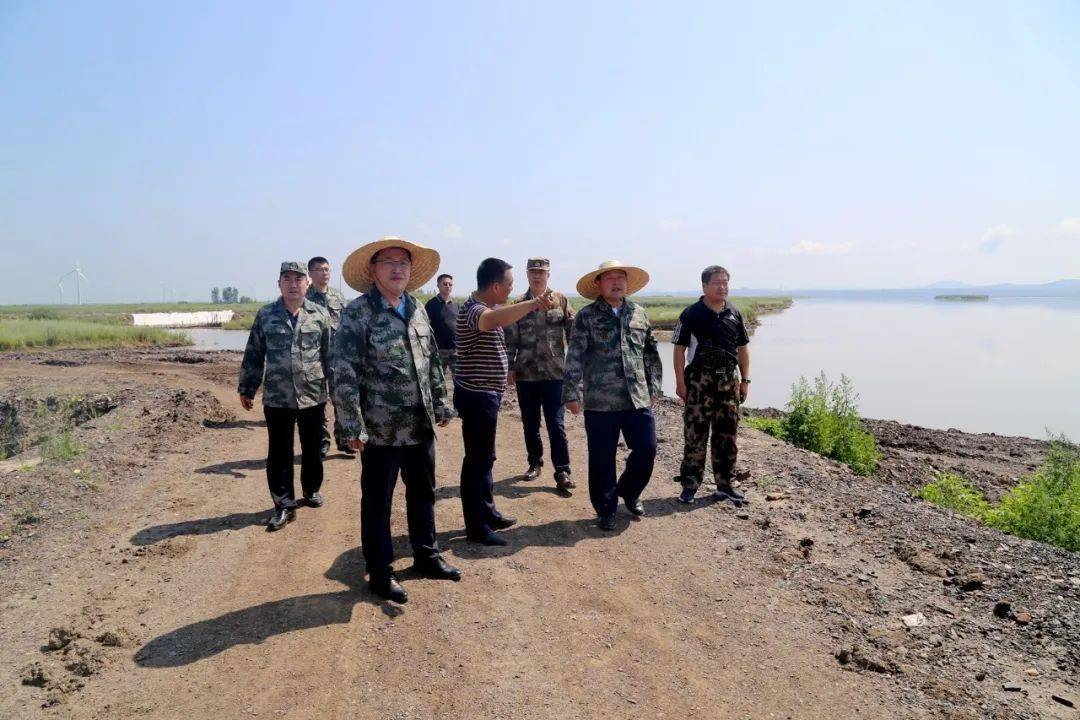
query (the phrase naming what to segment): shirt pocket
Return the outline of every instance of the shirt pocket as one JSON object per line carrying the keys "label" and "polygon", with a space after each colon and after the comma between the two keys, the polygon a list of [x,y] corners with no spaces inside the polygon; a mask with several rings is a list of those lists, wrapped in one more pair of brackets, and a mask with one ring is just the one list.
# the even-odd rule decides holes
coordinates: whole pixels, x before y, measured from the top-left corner
{"label": "shirt pocket", "polygon": [[268,351],[276,353],[290,353],[294,336],[291,328],[275,327],[270,327],[265,334]]}
{"label": "shirt pocket", "polygon": [[648,326],[643,322],[634,320],[629,323],[628,330],[628,339],[637,348],[644,348],[648,331]]}

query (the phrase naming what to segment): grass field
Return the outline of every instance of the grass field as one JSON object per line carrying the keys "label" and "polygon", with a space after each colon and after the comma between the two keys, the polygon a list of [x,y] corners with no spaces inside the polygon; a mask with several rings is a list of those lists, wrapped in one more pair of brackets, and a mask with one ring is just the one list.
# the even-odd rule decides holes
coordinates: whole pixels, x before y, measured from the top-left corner
{"label": "grass field", "polygon": [[173,346],[192,344],[185,335],[158,328],[137,327],[82,320],[26,319],[0,319],[0,352],[33,349],[74,347],[89,348],[144,346]]}
{"label": "grass field", "polygon": [[227,304],[217,304],[197,302],[172,303],[94,304],[72,305],[14,305],[0,306],[0,320],[74,320],[94,323],[116,325],[132,325],[132,313],[185,312],[230,310],[252,316],[263,303]]}

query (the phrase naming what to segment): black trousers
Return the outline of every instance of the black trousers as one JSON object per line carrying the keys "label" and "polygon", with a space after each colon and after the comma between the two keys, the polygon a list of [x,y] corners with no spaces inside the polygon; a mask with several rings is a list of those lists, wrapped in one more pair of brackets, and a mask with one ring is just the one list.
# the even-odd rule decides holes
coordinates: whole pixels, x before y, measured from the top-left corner
{"label": "black trousers", "polygon": [[564,405],[562,401],[563,381],[557,380],[523,381],[518,380],[516,386],[523,425],[525,443],[530,466],[542,464],[544,447],[541,432],[541,411],[542,411],[551,445],[551,456],[554,469],[568,471],[570,467],[568,444],[564,424]]}
{"label": "black trousers", "polygon": [[[588,473],[590,497],[594,509],[600,517],[616,513],[619,497],[636,500],[648,484],[653,470],[657,447],[654,416],[649,408],[621,411],[585,411],[584,416],[588,447]],[[616,480],[618,438],[621,432],[630,451],[622,475]]]}
{"label": "black trousers", "polygon": [[393,554],[390,521],[393,494],[399,472],[405,485],[406,507],[409,537],[415,560],[419,562],[430,561],[439,555],[439,548],[436,536],[434,508],[435,496],[435,457],[434,434],[427,441],[419,445],[399,446],[377,446],[366,444],[361,454],[361,545],[369,577],[373,580],[386,578],[392,570]]}
{"label": "black trousers", "polygon": [[301,484],[304,496],[310,496],[321,488],[323,480],[323,468],[321,454],[321,435],[325,409],[325,405],[321,404],[310,408],[301,409],[264,406],[264,413],[268,434],[268,449],[266,468],[268,487],[276,509],[296,507],[294,488],[294,428],[298,429],[302,454],[301,469]]}
{"label": "black trousers", "polygon": [[464,447],[464,455],[460,477],[460,492],[466,531],[468,535],[482,534],[490,530],[492,522],[501,519],[502,515],[495,507],[492,470],[496,459],[495,451],[497,424],[502,394],[494,391],[482,392],[468,390],[456,385],[453,400],[460,417]]}

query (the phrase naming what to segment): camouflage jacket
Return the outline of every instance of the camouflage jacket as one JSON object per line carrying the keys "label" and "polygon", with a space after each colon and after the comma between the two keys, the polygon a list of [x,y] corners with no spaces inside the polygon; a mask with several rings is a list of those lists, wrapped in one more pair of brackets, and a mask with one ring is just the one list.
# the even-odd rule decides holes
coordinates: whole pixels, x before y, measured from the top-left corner
{"label": "camouflage jacket", "polygon": [[662,367],[656,339],[644,308],[629,300],[625,300],[620,314],[616,315],[604,299],[600,298],[579,311],[574,321],[566,361],[563,394],[563,402],[579,401],[587,411],[615,411],[650,407],[652,397],[662,397]]}
{"label": "camouflage jacket", "polygon": [[280,297],[276,302],[263,306],[256,315],[249,336],[240,371],[238,390],[240,395],[253,398],[261,385],[263,389],[263,404],[270,407],[309,408],[326,402],[327,398],[325,376],[329,368],[330,338],[330,318],[325,309],[305,299],[294,329],[283,301]]}
{"label": "camouflage jacket", "polygon": [[339,327],[342,312],[347,303],[343,294],[338,290],[328,285],[325,293],[318,291],[312,284],[307,291],[307,299],[325,308],[329,314],[331,319],[333,329],[335,330]]}
{"label": "camouflage jacket", "polygon": [[[537,311],[531,312],[517,322],[505,328],[505,337],[509,366],[519,380],[562,380],[565,372],[566,343],[573,323],[574,311],[565,297],[560,293],[554,292],[557,307],[544,313]],[[518,302],[531,300],[533,295],[530,289]]]}
{"label": "camouflage jacket", "polygon": [[428,316],[410,294],[405,295],[407,319],[403,319],[376,289],[348,303],[344,311],[334,344],[334,405],[344,436],[375,445],[390,446],[417,445],[429,439],[436,424],[455,415],[449,404],[442,365]]}

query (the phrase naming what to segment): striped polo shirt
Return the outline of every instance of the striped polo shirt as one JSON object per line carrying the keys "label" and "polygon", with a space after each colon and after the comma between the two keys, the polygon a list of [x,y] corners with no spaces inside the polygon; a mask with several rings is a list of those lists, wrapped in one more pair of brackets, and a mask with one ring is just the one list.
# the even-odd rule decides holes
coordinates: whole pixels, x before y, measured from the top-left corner
{"label": "striped polo shirt", "polygon": [[505,390],[509,367],[503,329],[499,328],[483,332],[479,328],[479,317],[489,307],[473,294],[462,306],[456,319],[455,332],[458,355],[458,366],[454,376],[455,384],[467,390],[482,392],[501,392]]}

